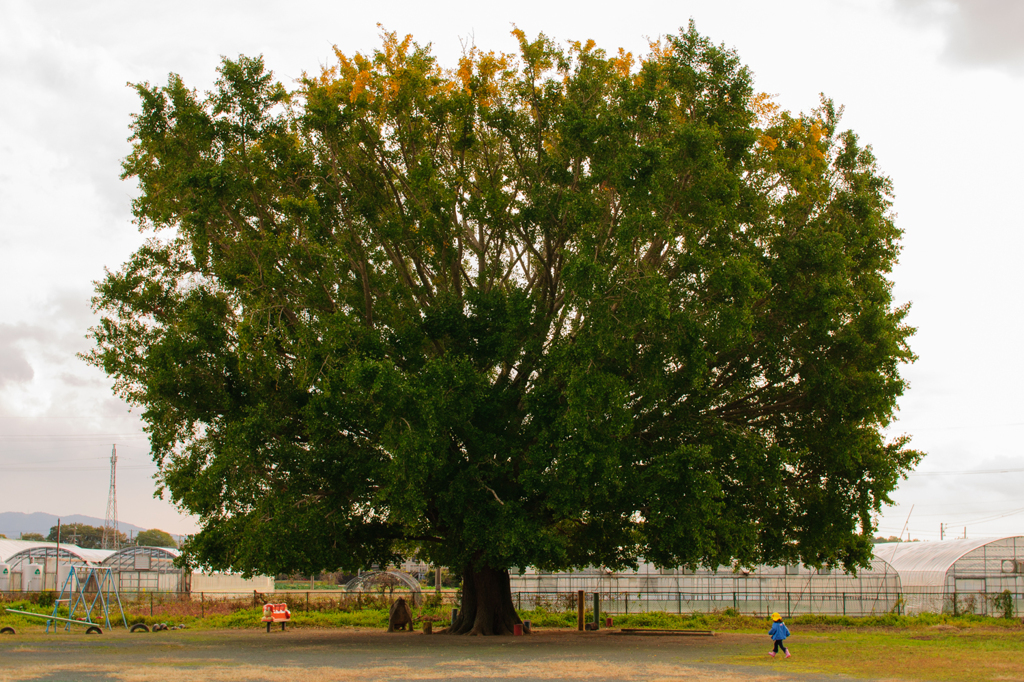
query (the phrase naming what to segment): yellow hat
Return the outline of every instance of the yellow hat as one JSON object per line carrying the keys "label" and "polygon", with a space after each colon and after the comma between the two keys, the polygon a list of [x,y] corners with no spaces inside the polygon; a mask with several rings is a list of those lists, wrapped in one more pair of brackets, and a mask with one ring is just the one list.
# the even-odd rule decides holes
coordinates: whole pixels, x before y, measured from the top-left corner
{"label": "yellow hat", "polygon": [[772,619],[776,621],[782,620],[781,616],[778,612],[774,612],[772,615]]}

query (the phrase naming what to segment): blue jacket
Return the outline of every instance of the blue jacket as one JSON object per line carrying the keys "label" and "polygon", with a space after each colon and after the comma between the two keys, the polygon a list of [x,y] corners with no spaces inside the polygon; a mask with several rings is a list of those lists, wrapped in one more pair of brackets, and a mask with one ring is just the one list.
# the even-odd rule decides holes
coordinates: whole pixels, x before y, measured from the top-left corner
{"label": "blue jacket", "polygon": [[790,632],[784,622],[778,621],[773,623],[769,635],[774,640],[783,640],[790,636]]}

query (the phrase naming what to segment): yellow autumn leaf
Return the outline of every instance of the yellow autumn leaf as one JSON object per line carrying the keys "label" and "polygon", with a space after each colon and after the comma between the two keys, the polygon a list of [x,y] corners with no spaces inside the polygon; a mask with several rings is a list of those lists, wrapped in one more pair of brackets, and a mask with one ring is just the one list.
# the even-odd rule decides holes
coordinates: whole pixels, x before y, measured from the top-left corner
{"label": "yellow autumn leaf", "polygon": [[371,76],[370,71],[364,70],[359,72],[355,79],[350,96],[350,101],[354,102],[358,99],[359,95],[365,92]]}

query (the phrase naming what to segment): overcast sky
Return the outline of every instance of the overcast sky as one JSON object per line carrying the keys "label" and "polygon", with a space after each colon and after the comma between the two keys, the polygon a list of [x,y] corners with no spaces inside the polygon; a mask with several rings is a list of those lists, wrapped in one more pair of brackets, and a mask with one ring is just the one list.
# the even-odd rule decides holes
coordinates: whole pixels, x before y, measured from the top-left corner
{"label": "overcast sky", "polygon": [[1024,3],[1017,0],[775,0],[675,2],[420,2],[357,3],[344,2],[61,2],[0,0],[0,510],[105,516],[111,443],[118,443],[118,516],[134,524],[185,534],[196,523],[153,495],[152,465],[138,419],[112,393],[106,376],[74,357],[89,347],[84,333],[96,321],[89,307],[93,281],[122,264],[142,239],[130,221],[134,185],[119,180],[121,159],[128,153],[128,123],[138,103],[126,82],[164,83],[171,71],[199,90],[211,88],[220,56],[261,55],[285,84],[329,61],[333,44],[347,52],[372,50],[379,43],[377,23],[430,44],[444,65],[454,65],[465,41],[486,49],[515,51],[512,24],[562,40],[594,38],[602,47],[643,53],[649,38],[677,31],[693,17],[700,32],[735,49],[756,75],[756,86],[791,111],[809,110],[823,92],[845,106],[844,124],[873,146],[882,170],[895,181],[897,224],[905,231],[904,250],[894,278],[897,302],[911,302],[917,363],[903,370],[911,383],[892,433],[907,433],[928,456],[898,491],[880,523],[881,534],[898,535],[907,521],[912,538],[938,539],[941,522],[957,537],[1024,533],[1024,399],[1020,396],[1023,269],[1017,266],[1024,243],[1020,204],[1024,139],[1017,129],[1024,103]]}

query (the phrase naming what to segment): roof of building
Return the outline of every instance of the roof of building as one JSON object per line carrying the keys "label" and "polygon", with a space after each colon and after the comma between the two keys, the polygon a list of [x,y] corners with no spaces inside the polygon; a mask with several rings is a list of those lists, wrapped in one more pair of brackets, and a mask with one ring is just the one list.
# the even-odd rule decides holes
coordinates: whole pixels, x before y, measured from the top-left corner
{"label": "roof of building", "polygon": [[129,546],[127,547],[123,547],[116,552],[116,554],[132,554],[141,552],[152,553],[165,553],[175,558],[180,556],[180,552],[177,548],[149,546]]}
{"label": "roof of building", "polygon": [[[57,543],[50,542],[0,539],[0,561],[7,563],[19,555],[26,555],[31,553],[35,550],[46,550],[51,549],[56,553]],[[67,543],[61,543],[59,547],[62,551],[74,556],[89,564],[98,564],[115,552],[111,550],[93,549],[83,548]]]}
{"label": "roof of building", "polygon": [[[145,555],[156,561],[161,569],[168,569],[173,567],[173,562],[180,554],[179,550],[174,548],[143,546],[129,546],[121,549],[105,558],[102,565],[117,570],[130,570],[137,555]],[[154,566],[151,564],[149,570],[153,570]]]}
{"label": "roof of building", "polygon": [[903,588],[914,587],[944,587],[947,572],[955,562],[968,553],[996,541],[1012,538],[1016,536],[948,540],[937,542],[911,542],[889,543],[875,545],[874,552],[875,557],[885,560],[898,572]]}
{"label": "roof of building", "polygon": [[94,565],[98,565],[106,558],[115,553],[113,550],[93,549],[82,548],[74,545],[68,545],[62,544],[60,549],[65,549]]}
{"label": "roof of building", "polygon": [[6,563],[10,557],[24,550],[39,547],[46,547],[55,543],[21,540],[15,540],[0,538],[0,562]]}
{"label": "roof of building", "polygon": [[[603,567],[590,567],[560,571],[544,571],[530,565],[523,570],[523,575],[537,576],[614,577],[628,577],[648,575],[675,575],[679,568],[672,569],[671,573],[663,573],[663,570],[641,558],[636,569],[628,568],[616,571]],[[723,566],[716,569],[700,568],[686,575],[713,576],[724,578],[739,578],[751,576],[769,576],[792,575],[791,570],[795,567],[799,575],[816,574],[852,575],[839,568],[830,571],[811,569],[801,565],[793,567],[758,565],[749,570],[734,571],[732,567]],[[895,572],[885,559],[876,553],[869,567],[859,569],[856,575],[865,575],[890,574]],[[510,572],[513,577],[519,575],[520,569],[514,566]]]}

